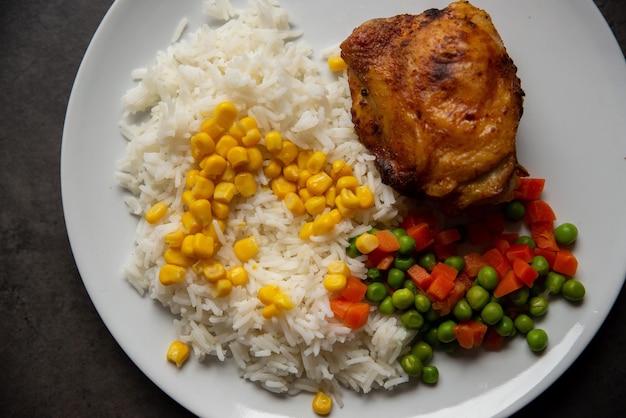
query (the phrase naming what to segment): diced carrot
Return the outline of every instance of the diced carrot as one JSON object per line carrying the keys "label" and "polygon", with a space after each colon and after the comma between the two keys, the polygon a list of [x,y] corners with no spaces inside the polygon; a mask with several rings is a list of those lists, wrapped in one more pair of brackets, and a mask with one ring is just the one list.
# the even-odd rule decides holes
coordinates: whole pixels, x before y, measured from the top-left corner
{"label": "diced carrot", "polygon": [[412,237],[415,241],[416,245],[416,251],[421,251],[426,248],[434,242],[433,235],[433,231],[427,223],[423,222],[416,225],[411,226],[406,230],[407,234]]}
{"label": "diced carrot", "polygon": [[392,265],[394,260],[394,256],[392,255],[386,255],[385,257],[380,260],[376,267],[381,270],[388,270]]}
{"label": "diced carrot", "polygon": [[511,247],[512,244],[508,241],[504,239],[500,238],[494,238],[493,242],[494,248],[495,248],[502,253],[505,254],[507,250]]}
{"label": "diced carrot", "polygon": [[362,302],[357,303],[353,303],[347,310],[344,317],[344,324],[349,328],[354,329],[358,329],[366,324],[369,316],[370,306],[369,304]]}
{"label": "diced carrot", "polygon": [[426,292],[433,300],[438,301],[443,301],[448,297],[455,286],[455,281],[453,280],[451,281],[447,279],[443,275],[433,279],[433,281]]}
{"label": "diced carrot", "polygon": [[378,247],[383,251],[391,253],[400,250],[400,244],[397,236],[388,230],[377,230],[374,234],[378,239]]}
{"label": "diced carrot", "polygon": [[437,260],[444,260],[448,257],[458,255],[458,250],[455,242],[448,244],[433,244],[433,251]]}
{"label": "diced carrot", "polygon": [[463,272],[471,278],[475,278],[478,274],[478,271],[483,267],[488,264],[482,255],[476,252],[472,252],[464,255],[463,257],[464,261],[464,267]]}
{"label": "diced carrot", "polygon": [[432,309],[438,312],[440,316],[444,316],[450,313],[458,301],[463,298],[466,292],[466,286],[464,282],[458,279],[454,281],[454,286],[448,295],[444,300],[439,300],[435,299],[431,301],[432,303]]}
{"label": "diced carrot", "polygon": [[521,288],[524,284],[515,274],[511,269],[498,283],[498,284],[494,290],[493,294],[496,298],[500,298]]}
{"label": "diced carrot", "polygon": [[534,251],[535,255],[538,256],[543,256],[547,261],[550,268],[551,270],[553,267],[556,256],[556,251],[545,249],[538,247],[536,247]]}
{"label": "diced carrot", "polygon": [[329,299],[331,311],[333,312],[336,317],[343,320],[345,316],[348,309],[353,303],[341,297],[334,297]]}
{"label": "diced carrot", "polygon": [[377,267],[381,260],[390,255],[392,255],[390,253],[383,251],[379,248],[376,248],[368,254],[367,255],[367,259],[365,263],[367,267]]}
{"label": "diced carrot", "polygon": [[473,222],[469,222],[466,226],[468,234],[468,240],[470,244],[475,245],[479,245],[488,243],[491,239],[491,235],[487,226],[486,223],[479,221],[475,221]]}
{"label": "diced carrot", "polygon": [[552,221],[546,221],[544,222],[536,222],[530,225],[531,237],[535,243],[537,247],[554,251],[558,251],[559,249],[558,245],[554,236],[554,230]]}
{"label": "diced carrot", "polygon": [[454,243],[460,240],[461,236],[457,228],[450,228],[445,230],[437,232],[434,238],[435,243],[441,245],[446,245]]}
{"label": "diced carrot", "polygon": [[417,264],[413,264],[406,272],[418,288],[424,292],[426,292],[428,288],[431,284],[433,280],[432,275],[424,268]]}
{"label": "diced carrot", "polygon": [[445,263],[439,262],[432,268],[431,274],[435,280],[441,277],[449,281],[454,281],[459,273],[455,268]]}
{"label": "diced carrot", "polygon": [[481,345],[488,328],[486,324],[473,320],[469,320],[467,321],[460,322],[453,328],[453,332],[459,345],[463,348],[470,349]]}
{"label": "diced carrot", "polygon": [[513,261],[515,259],[522,259],[525,263],[529,263],[533,260],[534,253],[533,249],[527,244],[522,243],[518,244],[513,244],[506,250],[505,255],[509,261]]}
{"label": "diced carrot", "polygon": [[538,277],[538,272],[534,269],[526,262],[521,259],[517,258],[513,260],[512,266],[513,270],[516,277],[530,288]]}
{"label": "diced carrot", "polygon": [[468,276],[466,273],[462,272],[460,273],[459,273],[456,279],[456,281],[462,283],[464,287],[465,291],[469,290],[472,286],[474,282],[475,278],[473,277]]}
{"label": "diced carrot", "polygon": [[496,270],[500,278],[504,277],[508,272],[511,268],[510,263],[508,260],[501,252],[494,248],[486,251],[483,256],[486,262]]}
{"label": "diced carrot", "polygon": [[408,214],[399,225],[406,230],[410,229],[413,226],[423,223],[427,224],[431,228],[435,228],[437,222],[436,217],[434,213],[429,211],[423,211],[419,212],[413,212]]}
{"label": "diced carrot", "polygon": [[505,218],[503,212],[500,210],[495,210],[488,213],[485,218],[485,223],[489,232],[493,235],[497,235],[503,233],[505,226]]}
{"label": "diced carrot", "polygon": [[562,249],[558,251],[557,250],[552,269],[557,272],[571,277],[575,275],[577,270],[578,264],[577,258],[568,250]]}
{"label": "diced carrot", "polygon": [[520,179],[520,183],[514,192],[515,199],[528,200],[535,200],[539,199],[544,188],[545,184],[545,179],[524,177]]}
{"label": "diced carrot", "polygon": [[516,232],[505,232],[507,233],[502,233],[497,235],[497,238],[500,239],[507,241],[509,244],[513,244],[519,238],[520,234]]}
{"label": "diced carrot", "polygon": [[550,205],[546,202],[542,200],[534,200],[526,203],[526,213],[527,223],[532,224],[538,222],[552,222],[556,220],[556,216]]}
{"label": "diced carrot", "polygon": [[355,277],[349,276],[347,279],[347,283],[345,288],[340,292],[339,291],[339,296],[346,300],[354,303],[362,301],[364,297],[367,290],[367,286],[364,282],[359,279]]}
{"label": "diced carrot", "polygon": [[485,349],[497,351],[500,350],[505,339],[505,337],[499,334],[493,327],[489,327],[483,341],[483,345]]}

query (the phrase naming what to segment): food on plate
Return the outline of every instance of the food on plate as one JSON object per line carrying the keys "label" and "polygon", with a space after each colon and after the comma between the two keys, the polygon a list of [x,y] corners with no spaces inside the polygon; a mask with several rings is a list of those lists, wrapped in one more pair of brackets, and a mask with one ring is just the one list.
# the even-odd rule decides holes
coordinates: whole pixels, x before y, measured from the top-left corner
{"label": "food on plate", "polygon": [[430,9],[419,15],[407,14],[370,20],[357,27],[341,45],[341,55],[347,64],[352,102],[353,121],[360,140],[376,157],[376,164],[384,181],[399,191],[411,195],[424,195],[440,200],[452,211],[478,204],[495,203],[511,200],[520,176],[527,174],[516,158],[516,135],[523,108],[523,92],[514,64],[488,14],[465,1],[457,1],[442,10]]}

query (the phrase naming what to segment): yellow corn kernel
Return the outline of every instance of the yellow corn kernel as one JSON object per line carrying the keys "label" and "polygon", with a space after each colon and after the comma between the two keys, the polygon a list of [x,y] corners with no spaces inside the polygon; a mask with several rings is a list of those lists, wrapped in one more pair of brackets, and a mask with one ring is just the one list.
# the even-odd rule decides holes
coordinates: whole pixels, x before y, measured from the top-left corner
{"label": "yellow corn kernel", "polygon": [[312,175],[306,182],[306,188],[310,191],[312,195],[323,195],[329,187],[333,184],[333,180],[326,172],[321,172]]}
{"label": "yellow corn kernel", "polygon": [[179,369],[186,362],[189,357],[190,353],[190,349],[188,345],[182,342],[177,340],[177,341],[172,342],[168,349],[166,356],[167,360],[175,364]]}
{"label": "yellow corn kernel", "polygon": [[233,148],[240,145],[238,140],[230,135],[223,135],[217,142],[215,148],[215,152],[224,158],[226,158],[229,151]]}
{"label": "yellow corn kernel", "polygon": [[154,224],[161,220],[165,215],[168,209],[167,205],[163,202],[158,202],[155,204],[146,211],[145,216],[146,221],[151,224]]}
{"label": "yellow corn kernel", "polygon": [[337,193],[337,188],[333,185],[331,185],[328,189],[324,194],[324,195],[326,202],[326,206],[333,208],[335,207],[335,201]]}
{"label": "yellow corn kernel", "polygon": [[215,148],[215,143],[209,134],[205,132],[200,132],[191,137],[191,149],[192,155],[195,161],[199,161],[206,155],[214,152]]}
{"label": "yellow corn kernel", "polygon": [[234,121],[233,123],[228,130],[228,135],[229,135],[237,139],[237,140],[241,140],[246,133],[246,131],[242,124],[238,121]]}
{"label": "yellow corn kernel", "polygon": [[181,196],[181,199],[184,205],[185,205],[188,209],[190,206],[196,199],[193,194],[194,193],[190,190],[184,190]]}
{"label": "yellow corn kernel", "polygon": [[313,234],[313,222],[306,222],[301,228],[299,232],[299,238],[302,240],[306,240],[310,238]]}
{"label": "yellow corn kernel", "polygon": [[328,273],[331,274],[341,274],[347,277],[351,275],[351,271],[348,265],[343,261],[339,260],[335,260],[330,263],[328,267]]}
{"label": "yellow corn kernel", "polygon": [[217,124],[227,129],[232,125],[237,118],[238,114],[238,111],[236,107],[232,102],[225,101],[218,104],[213,112],[213,116],[216,120]]}
{"label": "yellow corn kernel", "polygon": [[256,181],[251,173],[247,172],[243,172],[237,174],[234,179],[234,184],[238,193],[239,193],[246,198],[251,196],[255,194],[257,189]]}
{"label": "yellow corn kernel", "polygon": [[251,116],[247,116],[240,119],[239,122],[243,127],[246,132],[247,132],[253,129],[257,129],[258,127],[257,121],[252,117]]}
{"label": "yellow corn kernel", "polygon": [[214,286],[212,290],[212,296],[216,298],[226,297],[231,294],[233,286],[232,282],[225,278],[217,281]]}
{"label": "yellow corn kernel", "polygon": [[332,163],[330,171],[331,176],[335,181],[344,176],[349,176],[353,174],[352,167],[347,164],[344,160],[337,160]]}
{"label": "yellow corn kernel", "polygon": [[374,200],[374,196],[371,190],[368,185],[364,185],[356,188],[356,195],[359,201],[359,207],[362,209],[367,209],[373,207],[375,203]]}
{"label": "yellow corn kernel", "polygon": [[295,161],[299,151],[296,145],[289,141],[283,141],[281,148],[275,155],[276,158],[281,161],[284,166],[288,165]]}
{"label": "yellow corn kernel", "polygon": [[300,170],[297,164],[293,163],[284,167],[282,171],[284,177],[288,180],[293,182],[297,182],[299,178],[299,174]]}
{"label": "yellow corn kernel", "polygon": [[338,293],[345,289],[347,282],[347,278],[344,274],[336,273],[331,273],[326,275],[323,283],[324,287],[327,291],[332,292]]}
{"label": "yellow corn kernel", "polygon": [[305,209],[310,215],[315,216],[322,213],[326,207],[326,200],[324,196],[313,196],[304,202]]}
{"label": "yellow corn kernel", "polygon": [[192,169],[187,172],[185,180],[185,188],[188,189],[192,189],[195,184],[196,176],[200,174],[200,170],[194,169]]}
{"label": "yellow corn kernel", "polygon": [[341,201],[343,206],[349,209],[355,209],[360,207],[360,203],[358,198],[352,190],[344,188],[340,191],[339,198]]}
{"label": "yellow corn kernel", "polygon": [[313,221],[313,235],[321,235],[326,234],[332,231],[337,223],[332,215],[328,212],[320,215]]}
{"label": "yellow corn kernel", "polygon": [[312,197],[314,197],[313,196],[306,187],[298,190],[298,195],[302,200],[303,202],[306,201]]}
{"label": "yellow corn kernel", "polygon": [[245,285],[248,281],[248,274],[246,270],[241,266],[237,266],[232,268],[227,271],[227,277],[231,282],[235,286],[241,286]]}
{"label": "yellow corn kernel", "polygon": [[246,146],[248,147],[257,145],[260,141],[262,137],[262,135],[258,128],[255,127],[246,131],[245,135],[241,138],[241,142]]}
{"label": "yellow corn kernel", "polygon": [[330,70],[334,72],[337,72],[342,71],[347,69],[348,67],[346,63],[341,56],[333,56],[328,58],[328,65]]}
{"label": "yellow corn kernel", "polygon": [[355,216],[356,214],[356,209],[354,208],[350,208],[345,206],[342,199],[341,200],[341,196],[337,196],[335,200],[335,205],[338,210],[341,214],[343,218],[351,218]]}
{"label": "yellow corn kernel", "polygon": [[316,414],[324,416],[330,414],[332,407],[333,403],[331,398],[327,395],[320,391],[314,396],[312,403],[312,409]]}
{"label": "yellow corn kernel", "polygon": [[229,214],[230,210],[229,205],[220,201],[214,200],[212,203],[212,211],[214,216],[219,219],[222,220],[227,218]]}
{"label": "yellow corn kernel", "polygon": [[278,315],[282,312],[281,311],[274,303],[271,303],[263,308],[261,312],[263,318],[268,319],[269,319]]}
{"label": "yellow corn kernel", "polygon": [[287,193],[293,192],[294,194],[297,190],[297,186],[296,183],[289,181],[282,176],[278,176],[280,177],[275,178],[270,181],[270,186],[275,195],[280,199],[284,199]]}
{"label": "yellow corn kernel", "polygon": [[309,159],[313,154],[313,150],[301,150],[298,154],[296,161],[298,167],[302,170],[306,169],[306,166]]}
{"label": "yellow corn kernel", "polygon": [[337,224],[343,220],[343,216],[339,210],[335,208],[336,209],[332,209],[328,214],[333,220],[335,223],[336,224]]}
{"label": "yellow corn kernel", "polygon": [[336,180],[336,186],[339,193],[344,189],[348,189],[352,191],[355,191],[359,184],[358,180],[356,177],[352,176],[342,176]]}
{"label": "yellow corn kernel", "polygon": [[231,182],[226,182],[225,181],[218,183],[215,187],[213,197],[214,201],[225,203],[229,203],[233,199],[235,195],[237,190],[235,184]]}
{"label": "yellow corn kernel", "polygon": [[276,285],[267,285],[262,287],[258,291],[257,296],[260,301],[265,305],[269,305],[273,303],[277,295],[281,293],[280,288]]}
{"label": "yellow corn kernel", "polygon": [[209,258],[213,255],[214,251],[214,241],[212,237],[199,232],[193,236],[193,251],[196,258],[205,259]]}
{"label": "yellow corn kernel", "polygon": [[210,283],[216,283],[220,280],[227,279],[227,274],[226,270],[223,265],[218,263],[208,265],[203,268],[202,273],[206,281]]}
{"label": "yellow corn kernel", "polygon": [[311,155],[306,164],[306,168],[312,173],[314,174],[318,173],[323,170],[326,164],[327,158],[326,154],[320,151],[316,151]]}
{"label": "yellow corn kernel", "polygon": [[301,169],[299,173],[298,179],[297,183],[298,189],[302,189],[306,188],[306,183],[309,178],[314,174],[309,171],[310,170],[305,169]]}
{"label": "yellow corn kernel", "polygon": [[271,131],[266,134],[264,139],[267,150],[273,153],[279,152],[282,148],[282,136],[279,132]]}
{"label": "yellow corn kernel", "polygon": [[368,254],[378,247],[378,238],[373,234],[368,233],[364,233],[357,238],[355,243],[358,250],[363,254]]}
{"label": "yellow corn kernel", "polygon": [[254,172],[261,168],[262,168],[264,160],[261,152],[259,148],[255,146],[247,147],[246,149],[248,161],[247,170]]}
{"label": "yellow corn kernel", "polygon": [[164,285],[170,285],[182,282],[185,278],[186,270],[185,268],[177,265],[170,264],[166,264],[161,267],[159,274],[159,281]]}
{"label": "yellow corn kernel", "polygon": [[246,262],[252,258],[258,253],[259,249],[258,245],[254,237],[250,236],[251,237],[244,238],[236,242],[233,247],[234,252],[237,258],[242,262]]}
{"label": "yellow corn kernel", "polygon": [[166,263],[168,264],[175,265],[183,267],[190,265],[190,261],[187,257],[183,255],[182,251],[178,248],[168,247],[164,252],[163,256]]}
{"label": "yellow corn kernel", "polygon": [[182,254],[186,257],[191,259],[195,259],[194,243],[194,239],[195,233],[193,234],[186,235],[182,242],[180,250]]}
{"label": "yellow corn kernel", "polygon": [[189,204],[189,211],[196,219],[201,226],[209,225],[212,221],[211,203],[206,199],[197,199]]}
{"label": "yellow corn kernel", "polygon": [[302,200],[295,192],[290,192],[285,195],[284,199],[285,205],[295,216],[303,215],[306,211],[306,207]]}
{"label": "yellow corn kernel", "polygon": [[183,226],[188,234],[194,234],[200,231],[202,227],[195,217],[191,212],[187,211],[183,213],[181,220]]}
{"label": "yellow corn kernel", "polygon": [[[215,186],[214,183],[211,179],[198,175],[196,178],[195,183],[191,191],[191,195],[196,199],[208,199],[212,198],[214,191]],[[185,203],[190,203],[189,201]]]}
{"label": "yellow corn kernel", "polygon": [[212,138],[219,138],[225,131],[224,127],[220,126],[215,118],[208,118],[201,126],[201,131],[206,133]]}
{"label": "yellow corn kernel", "polygon": [[281,175],[282,171],[282,167],[279,161],[272,159],[269,163],[264,169],[265,176],[269,178],[269,179],[273,179],[277,178]]}
{"label": "yellow corn kernel", "polygon": [[228,182],[233,182],[236,174],[236,172],[233,168],[229,161],[226,166],[226,167],[224,171],[216,180]]}
{"label": "yellow corn kernel", "polygon": [[247,166],[249,162],[248,153],[245,147],[239,146],[233,146],[227,153],[226,158],[227,160],[235,170],[239,169],[239,168]]}
{"label": "yellow corn kernel", "polygon": [[289,310],[293,309],[296,305],[295,304],[288,295],[282,292],[280,292],[275,296],[274,300],[274,304],[281,310]]}
{"label": "yellow corn kernel", "polygon": [[202,173],[209,177],[216,177],[222,174],[226,168],[227,164],[227,160],[222,156],[218,154],[211,154],[203,159],[200,163],[200,167],[202,168]]}
{"label": "yellow corn kernel", "polygon": [[185,235],[183,231],[181,230],[177,230],[166,235],[164,239],[165,242],[169,247],[174,248],[180,248],[181,245]]}

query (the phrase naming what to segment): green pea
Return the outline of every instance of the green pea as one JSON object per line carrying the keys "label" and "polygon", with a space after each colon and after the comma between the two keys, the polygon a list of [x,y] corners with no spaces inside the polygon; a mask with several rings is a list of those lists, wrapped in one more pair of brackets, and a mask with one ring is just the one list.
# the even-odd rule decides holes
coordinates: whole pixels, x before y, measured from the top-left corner
{"label": "green pea", "polygon": [[448,256],[444,261],[444,263],[454,268],[459,272],[463,270],[465,263],[464,258],[461,256]]}
{"label": "green pea", "polygon": [[512,201],[504,204],[504,214],[507,219],[513,222],[519,221],[524,217],[525,213],[525,206],[521,202],[517,201]]}
{"label": "green pea", "polygon": [[403,313],[400,318],[402,324],[406,329],[410,329],[414,330],[419,329],[423,326],[424,322],[424,318],[420,313],[413,309],[411,309]]}
{"label": "green pea", "polygon": [[431,345],[424,341],[419,341],[415,344],[414,344],[411,350],[411,354],[416,355],[423,363],[427,362],[432,359],[433,355],[433,349]]}
{"label": "green pea", "polygon": [[419,293],[415,295],[415,300],[414,304],[417,311],[421,313],[425,313],[429,311],[431,308],[431,301],[426,295]]}
{"label": "green pea", "polygon": [[392,302],[394,306],[398,309],[403,310],[409,307],[414,304],[414,294],[410,290],[405,288],[401,288],[393,292],[392,296]]}
{"label": "green pea", "polygon": [[440,342],[438,338],[438,327],[434,326],[435,327],[430,328],[425,332],[423,337],[424,341],[430,345],[432,347],[436,347],[440,345]]}
{"label": "green pea", "polygon": [[547,347],[548,343],[548,336],[546,332],[542,329],[537,328],[529,331],[526,336],[527,343],[531,350],[536,352],[543,351]]}
{"label": "green pea", "polygon": [[393,228],[391,231],[398,239],[403,236],[406,236],[407,233],[405,229],[403,228],[397,227],[399,228]]}
{"label": "green pea", "polygon": [[563,285],[566,281],[566,277],[558,272],[550,271],[547,275],[545,279],[544,285],[547,290],[552,294],[557,294],[561,293]]}
{"label": "green pea", "polygon": [[390,268],[387,274],[387,282],[389,286],[395,289],[399,288],[403,285],[405,278],[405,272],[401,270],[394,267],[395,268]]}
{"label": "green pea", "polygon": [[514,319],[514,323],[515,327],[520,333],[525,334],[534,328],[534,322],[532,318],[526,314],[520,314]]}
{"label": "green pea", "polygon": [[394,258],[394,267],[398,269],[403,271],[407,271],[411,266],[415,264],[415,258],[409,255],[403,254],[397,254]]}
{"label": "green pea", "polygon": [[409,289],[413,294],[414,295],[416,295],[418,291],[417,287],[413,281],[409,279],[406,279],[403,284],[403,288]]}
{"label": "green pea", "polygon": [[396,308],[392,302],[392,298],[389,294],[380,302],[379,306],[379,310],[382,314],[389,315],[393,314],[396,310]]}
{"label": "green pea", "polygon": [[435,322],[439,320],[440,318],[440,316],[438,312],[433,309],[432,308],[430,309],[424,314],[427,321],[431,322]]}
{"label": "green pea", "polygon": [[349,257],[354,258],[359,256],[363,254],[357,249],[356,245],[356,241],[357,237],[353,237],[351,238],[350,238],[348,246],[346,248],[346,253]]}
{"label": "green pea", "polygon": [[539,275],[540,276],[545,276],[550,271],[550,267],[548,262],[546,258],[542,256],[534,256],[530,265]]}
{"label": "green pea", "polygon": [[369,301],[374,302],[380,302],[384,300],[387,295],[387,288],[383,283],[379,282],[371,282],[367,287],[366,293],[366,297]]}
{"label": "green pea", "polygon": [[419,265],[428,271],[432,271],[432,270],[437,263],[437,260],[435,254],[431,252],[427,252],[420,255],[417,260],[417,264]]}
{"label": "green pea", "polygon": [[375,267],[372,267],[367,269],[366,278],[372,281],[378,281],[382,279],[383,275],[380,269],[379,269]]}
{"label": "green pea", "polygon": [[473,311],[466,299],[462,299],[457,302],[453,308],[452,312],[455,318],[460,321],[466,321],[470,319],[473,315]]}
{"label": "green pea", "polygon": [[500,335],[506,337],[510,336],[514,333],[515,329],[514,323],[512,319],[505,314],[495,326],[495,331]]}
{"label": "green pea", "polygon": [[525,304],[528,300],[530,292],[529,288],[525,286],[513,292],[509,295],[509,299],[513,304],[517,306],[521,306]]}
{"label": "green pea", "polygon": [[479,285],[488,290],[493,290],[497,285],[499,281],[499,277],[497,271],[493,267],[489,266],[483,266],[479,271],[477,277],[477,281]]}
{"label": "green pea", "polygon": [[544,297],[540,296],[534,296],[529,301],[529,311],[530,315],[536,317],[545,315],[548,310],[549,301]]}
{"label": "green pea", "polygon": [[404,254],[410,254],[415,251],[416,246],[416,242],[415,241],[411,236],[407,235],[406,236],[406,231],[404,235],[400,236],[398,239],[400,246],[399,253]]}
{"label": "green pea", "polygon": [[453,328],[457,325],[455,321],[451,320],[444,320],[439,326],[437,335],[440,342],[445,343],[449,343],[456,340],[456,336],[454,335]]}
{"label": "green pea", "polygon": [[444,352],[450,354],[454,352],[459,347],[458,343],[455,338],[455,340],[449,342],[443,343],[440,344],[439,349],[440,349]]}
{"label": "green pea", "polygon": [[500,304],[493,302],[488,302],[485,306],[481,311],[480,316],[484,323],[488,325],[493,325],[499,322],[502,318],[504,314],[503,308]]}
{"label": "green pea", "polygon": [[579,301],[583,300],[586,292],[585,287],[582,282],[575,279],[566,280],[562,287],[562,293],[565,298],[570,301]]}
{"label": "green pea", "polygon": [[570,223],[563,223],[554,229],[554,236],[558,244],[565,246],[568,246],[575,242],[578,236],[578,230],[576,226]]}
{"label": "green pea", "polygon": [[479,311],[489,302],[490,296],[489,292],[484,288],[480,286],[472,286],[466,293],[466,299],[469,304],[475,311]]}
{"label": "green pea", "polygon": [[423,365],[421,360],[416,356],[412,354],[407,354],[402,357],[400,362],[401,366],[406,373],[410,376],[420,376],[422,372]]}
{"label": "green pea", "polygon": [[369,229],[371,230],[366,231],[370,234],[374,234],[379,231],[380,231],[380,228],[373,227],[371,228]]}
{"label": "green pea", "polygon": [[515,242],[517,244],[525,244],[529,245],[532,249],[535,249],[536,248],[536,244],[532,238],[528,236],[519,236]]}
{"label": "green pea", "polygon": [[439,374],[438,370],[436,366],[429,365],[423,367],[422,372],[421,378],[424,383],[429,384],[434,384],[438,382]]}

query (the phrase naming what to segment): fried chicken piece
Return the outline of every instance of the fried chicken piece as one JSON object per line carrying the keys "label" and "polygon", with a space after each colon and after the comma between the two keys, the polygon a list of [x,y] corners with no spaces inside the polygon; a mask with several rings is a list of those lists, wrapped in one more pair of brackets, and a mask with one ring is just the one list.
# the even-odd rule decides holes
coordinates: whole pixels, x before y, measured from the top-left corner
{"label": "fried chicken piece", "polygon": [[441,10],[431,9],[419,15],[404,15],[370,20],[360,26],[341,44],[342,56],[348,66],[349,85],[352,97],[352,117],[360,141],[376,156],[376,163],[384,182],[407,195],[426,195],[441,201],[449,211],[458,211],[475,204],[494,203],[510,200],[520,177],[527,174],[516,158],[516,135],[523,108],[523,92],[516,68],[488,14],[465,1],[458,1]]}

